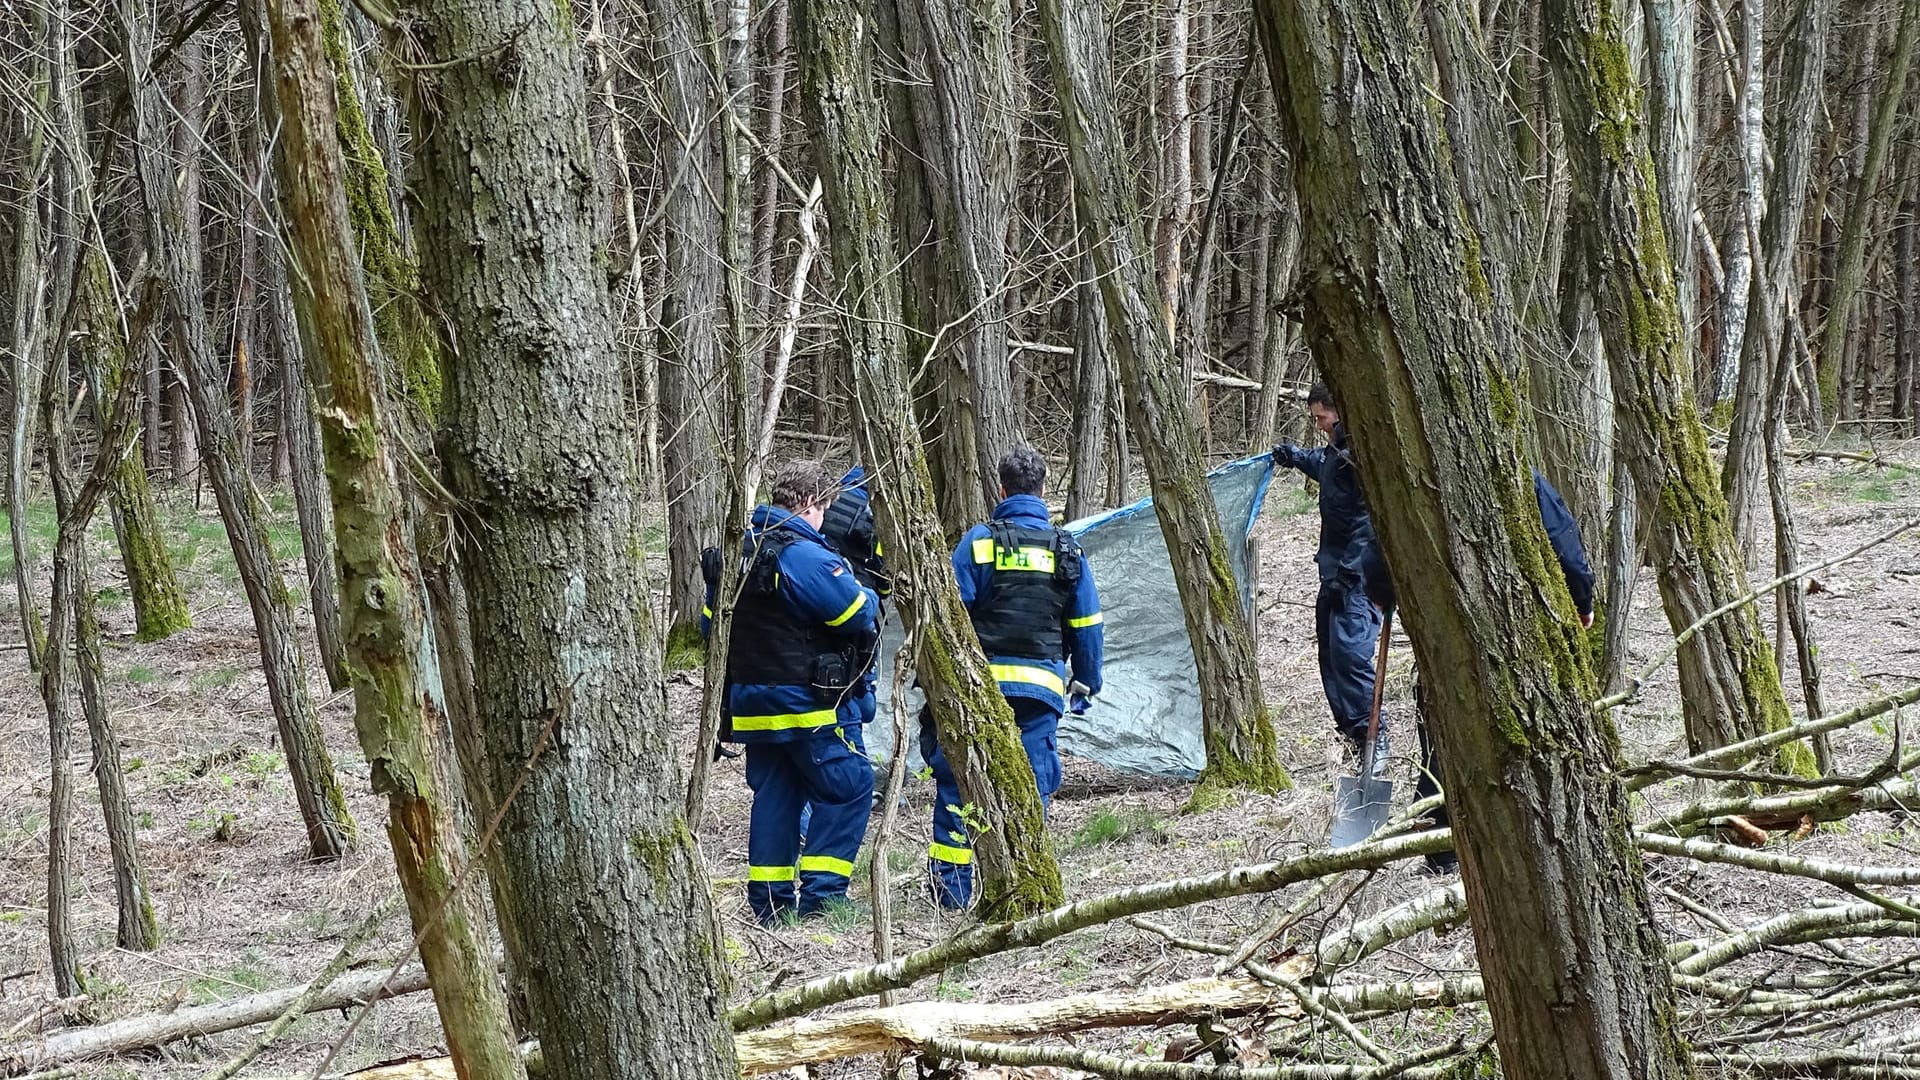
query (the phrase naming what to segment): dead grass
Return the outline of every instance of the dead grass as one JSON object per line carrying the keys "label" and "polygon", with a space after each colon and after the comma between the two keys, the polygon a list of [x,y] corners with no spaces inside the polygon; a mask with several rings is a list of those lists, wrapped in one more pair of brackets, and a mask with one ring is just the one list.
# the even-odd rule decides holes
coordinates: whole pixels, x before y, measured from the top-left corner
{"label": "dead grass", "polygon": [[[97,799],[83,771],[76,809],[76,920],[99,1018],[126,1016],[300,981],[320,967],[352,926],[394,886],[380,803],[369,794],[346,699],[328,694],[308,640],[309,681],[361,830],[360,846],[340,864],[307,863],[300,824],[282,769],[248,613],[211,511],[169,502],[165,511],[192,595],[197,627],[165,643],[136,644],[108,533],[97,538],[111,691],[145,856],[167,942],[145,956],[113,948],[113,894]],[[1072,895],[1081,897],[1173,876],[1206,872],[1303,850],[1324,841],[1335,756],[1312,647],[1312,545],[1317,520],[1282,480],[1259,527],[1262,554],[1261,653],[1269,698],[1278,704],[1281,751],[1297,787],[1198,814],[1183,813],[1188,787],[1117,774],[1071,760],[1049,824]],[[32,677],[15,661],[0,676],[0,1026],[45,998],[45,718]],[[1919,539],[1907,537],[1823,576],[1810,602],[1826,665],[1828,702],[1835,707],[1920,678]],[[965,966],[902,993],[903,999],[1019,1000],[1203,975],[1211,963],[1128,925]],[[767,932],[751,922],[738,883],[716,889],[737,997],[871,960],[870,927],[864,917]],[[1920,474],[1816,461],[1795,469],[1808,557],[1838,553],[1920,509]],[[932,785],[910,779],[891,860],[899,952],[937,942],[965,923],[924,900],[920,854],[927,841]],[[1655,889],[1677,884],[1737,922],[1833,891],[1808,882],[1754,889],[1751,876],[1657,861],[1649,869]],[[429,1000],[422,995],[382,1005],[335,1065],[348,1067],[437,1048],[439,1036]],[[739,760],[719,762],[700,833],[714,879],[743,876],[748,797]],[[1274,947],[1296,948],[1433,885],[1405,868],[1374,874],[1357,892],[1345,889]],[[1879,862],[1915,862],[1913,826],[1878,814],[1815,835],[1800,845],[1807,853]],[[1472,968],[1471,933],[1464,929],[1410,941],[1365,962],[1377,978],[1437,977]],[[1672,669],[1661,674],[1620,732],[1628,759],[1671,754],[1683,743]],[[1243,899],[1178,911],[1159,920],[1186,936],[1234,943],[1278,900]],[[345,1021],[332,1013],[303,1021],[255,1066],[264,1075],[311,1066]],[[132,1066],[142,1077],[194,1076],[238,1047],[238,1035],[173,1046]],[[1638,664],[1669,640],[1652,582],[1644,580],[1631,613]],[[699,688],[695,671],[669,676],[670,705],[689,744]],[[1836,740],[1841,762],[1855,765],[1885,754],[1886,735],[1865,727]],[[1156,1056],[1175,1032],[1092,1035],[1085,1044]],[[1433,1017],[1373,1030],[1388,1046],[1440,1041]],[[303,578],[286,500],[276,500],[277,538],[292,578]],[[389,960],[406,939],[403,917],[394,917],[369,959]],[[20,638],[10,588],[0,591],[0,645]],[[1400,797],[1412,790],[1411,734],[1395,743]],[[1683,936],[1703,932],[1701,922],[1658,899],[1667,926]],[[1411,704],[1395,700],[1388,721],[1406,732]],[[1395,669],[1411,665],[1411,650],[1400,647]],[[864,877],[853,897],[868,901]]]}

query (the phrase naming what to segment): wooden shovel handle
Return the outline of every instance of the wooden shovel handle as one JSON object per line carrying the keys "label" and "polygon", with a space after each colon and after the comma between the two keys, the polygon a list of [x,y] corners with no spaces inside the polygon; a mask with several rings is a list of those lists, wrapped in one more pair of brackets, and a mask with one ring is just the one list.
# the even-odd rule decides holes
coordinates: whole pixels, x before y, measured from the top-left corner
{"label": "wooden shovel handle", "polygon": [[1376,678],[1369,724],[1363,756],[1362,777],[1371,777],[1384,698],[1384,686],[1387,667],[1388,651],[1392,630],[1393,608],[1388,606],[1384,611],[1376,664]]}

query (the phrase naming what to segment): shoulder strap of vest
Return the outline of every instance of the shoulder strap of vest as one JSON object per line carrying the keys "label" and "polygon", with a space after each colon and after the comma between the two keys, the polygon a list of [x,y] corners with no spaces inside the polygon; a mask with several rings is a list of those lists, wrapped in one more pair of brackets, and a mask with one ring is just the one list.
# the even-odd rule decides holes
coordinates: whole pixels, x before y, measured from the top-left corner
{"label": "shoulder strap of vest", "polygon": [[743,555],[743,576],[748,591],[763,594],[771,594],[777,589],[780,559],[786,549],[799,539],[791,530],[772,526],[749,536],[750,553]]}

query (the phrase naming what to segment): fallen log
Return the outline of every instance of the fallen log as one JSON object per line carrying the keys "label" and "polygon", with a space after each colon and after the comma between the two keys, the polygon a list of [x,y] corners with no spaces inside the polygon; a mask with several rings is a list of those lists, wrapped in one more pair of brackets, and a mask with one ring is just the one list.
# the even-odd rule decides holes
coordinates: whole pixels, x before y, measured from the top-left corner
{"label": "fallen log", "polygon": [[[830,1017],[797,1019],[735,1035],[736,1058],[743,1074],[750,1076],[775,1072],[798,1065],[912,1049],[943,1038],[1003,1042],[1103,1028],[1160,1026],[1196,1022],[1201,1016],[1236,1017],[1259,1013],[1298,1016],[1300,1005],[1281,989],[1245,977],[1205,977],[1142,990],[1093,993],[1029,1003],[999,1004],[924,1002],[861,1010]],[[350,1074],[344,1080],[454,1080],[450,1058],[440,1057],[379,1066]],[[1287,965],[1296,975],[1306,972],[1307,959],[1296,958]]]}
{"label": "fallen log", "polygon": [[[139,1016],[93,1026],[54,1032],[41,1039],[0,1048],[6,1075],[149,1048],[196,1036],[208,1035],[273,1021],[297,1001],[306,989],[304,984],[198,1006],[183,1007],[170,1013]],[[361,1005],[379,990],[388,969],[383,965],[342,976],[309,1004],[307,1011],[316,1012]],[[416,969],[398,974],[380,995],[385,998],[427,990],[428,984],[424,970]]]}

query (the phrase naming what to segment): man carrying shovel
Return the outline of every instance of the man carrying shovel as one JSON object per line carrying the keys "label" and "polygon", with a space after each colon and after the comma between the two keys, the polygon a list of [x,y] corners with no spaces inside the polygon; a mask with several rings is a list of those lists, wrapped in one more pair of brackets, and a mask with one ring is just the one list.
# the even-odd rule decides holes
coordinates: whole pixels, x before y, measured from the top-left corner
{"label": "man carrying shovel", "polygon": [[1302,448],[1289,443],[1276,446],[1271,453],[1275,465],[1295,468],[1317,482],[1321,529],[1315,558],[1320,580],[1316,604],[1315,634],[1322,683],[1336,729],[1346,740],[1354,760],[1365,765],[1369,728],[1375,729],[1370,776],[1381,774],[1387,754],[1386,732],[1376,722],[1376,643],[1381,638],[1382,611],[1368,599],[1368,565],[1380,566],[1368,509],[1349,450],[1347,434],[1331,395],[1324,385],[1316,382],[1308,392],[1308,408],[1317,429],[1330,441],[1324,448]]}

